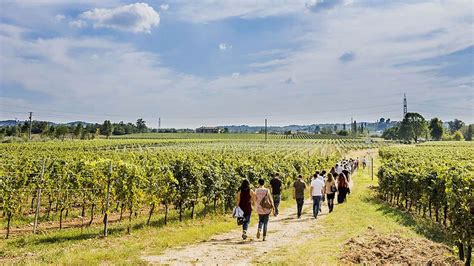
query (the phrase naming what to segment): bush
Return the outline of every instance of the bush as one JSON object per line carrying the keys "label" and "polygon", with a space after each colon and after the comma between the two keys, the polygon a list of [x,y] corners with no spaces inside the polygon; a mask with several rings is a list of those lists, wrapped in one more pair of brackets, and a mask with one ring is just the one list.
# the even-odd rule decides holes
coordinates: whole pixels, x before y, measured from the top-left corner
{"label": "bush", "polygon": [[461,131],[456,131],[453,135],[453,139],[457,141],[463,141],[464,139],[464,137]]}

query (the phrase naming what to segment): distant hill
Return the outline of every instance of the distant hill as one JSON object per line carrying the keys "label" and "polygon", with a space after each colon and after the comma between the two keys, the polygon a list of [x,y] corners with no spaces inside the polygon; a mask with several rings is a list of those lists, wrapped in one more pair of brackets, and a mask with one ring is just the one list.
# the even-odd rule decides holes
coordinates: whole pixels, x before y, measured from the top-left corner
{"label": "distant hill", "polygon": [[17,121],[15,120],[3,120],[5,121],[0,121],[0,127],[12,126],[16,125]]}
{"label": "distant hill", "polygon": [[[94,124],[92,123],[91,123],[83,121],[76,121],[64,123],[58,123],[47,121],[50,125],[62,125],[75,126],[79,123],[83,124],[81,125],[85,125]],[[2,120],[4,121],[0,121],[0,127],[15,126],[17,123],[20,124],[24,123],[25,121],[7,120]]]}

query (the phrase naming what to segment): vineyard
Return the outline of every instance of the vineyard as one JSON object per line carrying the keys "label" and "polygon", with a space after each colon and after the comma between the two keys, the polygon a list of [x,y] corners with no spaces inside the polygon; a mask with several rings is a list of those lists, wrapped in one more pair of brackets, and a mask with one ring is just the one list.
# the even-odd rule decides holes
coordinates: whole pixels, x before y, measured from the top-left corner
{"label": "vineyard", "polygon": [[[258,140],[265,140],[265,134],[261,133],[235,133],[229,134],[207,133],[139,133],[137,134],[131,134],[115,136],[112,136],[112,138],[117,139],[219,139]],[[347,136],[342,136],[330,134],[309,134],[297,133],[295,134],[268,134],[266,138],[272,140],[287,139],[297,139],[332,140],[339,139],[343,140],[347,140],[360,141],[360,139],[355,137]]]}
{"label": "vineyard", "polygon": [[393,147],[381,149],[382,165],[379,171],[379,192],[382,198],[392,204],[397,205],[409,211],[432,220],[449,233],[452,242],[457,245],[460,260],[466,260],[466,265],[470,264],[474,231],[474,200],[473,196],[474,186],[474,145],[470,142],[444,143],[427,143],[423,145],[404,147]]}
{"label": "vineyard", "polygon": [[1,217],[6,225],[6,236],[10,236],[10,227],[15,226],[35,225],[33,230],[40,230],[45,222],[59,222],[59,229],[63,229],[63,223],[72,217],[87,217],[86,226],[90,224],[100,216],[104,223],[104,230],[103,234],[107,235],[109,215],[119,216],[120,221],[124,218],[129,221],[128,232],[132,219],[142,215],[147,215],[147,225],[153,218],[153,214],[161,210],[165,215],[165,225],[167,215],[170,210],[176,210],[181,221],[184,215],[195,216],[198,209],[206,213],[211,211],[223,212],[232,207],[236,190],[240,184],[242,178],[247,178],[254,185],[259,177],[270,178],[272,173],[279,172],[283,174],[283,180],[288,186],[298,174],[310,175],[317,169],[327,168],[335,164],[342,154],[349,150],[385,146],[384,142],[368,143],[364,140],[350,139],[284,140],[271,140],[267,142],[249,139],[230,140],[226,139],[132,139],[128,140],[114,140],[78,141],[8,144],[0,145],[0,191],[3,210]]}

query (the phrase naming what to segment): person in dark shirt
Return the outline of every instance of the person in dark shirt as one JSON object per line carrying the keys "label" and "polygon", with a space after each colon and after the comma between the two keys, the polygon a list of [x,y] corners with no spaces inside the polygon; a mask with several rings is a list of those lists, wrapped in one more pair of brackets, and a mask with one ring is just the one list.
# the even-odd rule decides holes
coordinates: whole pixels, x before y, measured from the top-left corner
{"label": "person in dark shirt", "polygon": [[294,191],[293,198],[296,200],[297,204],[297,217],[299,218],[301,217],[302,209],[304,204],[304,200],[306,185],[303,181],[302,179],[303,179],[302,175],[299,175],[297,181],[295,181],[293,187],[294,187]]}
{"label": "person in dark shirt", "polygon": [[242,223],[243,229],[242,238],[245,240],[247,237],[247,232],[250,221],[252,210],[252,205],[255,205],[255,193],[254,191],[250,189],[250,184],[248,180],[244,179],[238,191],[236,198],[236,205],[240,207],[244,213],[244,220],[243,225]]}
{"label": "person in dark shirt", "polygon": [[279,173],[275,173],[275,175],[274,176],[270,182],[274,205],[274,216],[278,216],[279,212],[279,210],[278,208],[281,200],[282,182],[280,179],[280,177]]}

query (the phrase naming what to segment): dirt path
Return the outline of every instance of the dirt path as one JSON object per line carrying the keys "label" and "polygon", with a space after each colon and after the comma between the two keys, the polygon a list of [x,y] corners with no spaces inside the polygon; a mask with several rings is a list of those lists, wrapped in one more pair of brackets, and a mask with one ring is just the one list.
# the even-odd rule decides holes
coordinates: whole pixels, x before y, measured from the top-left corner
{"label": "dirt path", "polygon": [[[314,237],[323,229],[318,222],[326,217],[328,213],[327,202],[322,203],[322,213],[319,214],[317,220],[312,217],[312,200],[307,199],[304,204],[302,218],[296,219],[296,203],[291,207],[281,210],[279,217],[270,217],[267,241],[264,242],[260,239],[256,239],[257,226],[258,222],[255,216],[252,217],[254,224],[250,226],[248,232],[249,238],[243,242],[241,235],[241,227],[232,231],[214,236],[208,240],[196,244],[180,247],[168,249],[163,254],[155,255],[145,255],[141,257],[145,262],[152,264],[187,265],[225,265],[234,264],[242,265],[267,261],[265,258],[272,255],[271,253],[279,248],[304,243],[310,237]],[[371,153],[372,155],[375,151],[361,150],[348,153],[346,157],[362,157]],[[334,207],[337,208],[337,202]]]}
{"label": "dirt path", "polygon": [[300,219],[296,219],[296,204],[292,207],[281,210],[279,217],[270,217],[269,228],[266,242],[256,238],[257,226],[257,217],[252,217],[255,223],[248,230],[249,238],[243,242],[241,235],[242,232],[240,228],[227,233],[217,235],[206,241],[196,244],[178,248],[168,249],[164,254],[153,256],[143,256],[142,259],[149,263],[156,264],[169,264],[173,265],[194,264],[210,265],[249,264],[257,258],[270,255],[271,251],[277,248],[290,244],[303,242],[308,239],[303,234],[315,226],[321,218],[323,220],[328,212],[327,206],[323,206],[322,212],[319,215],[317,220],[312,217],[312,200],[305,200],[303,214]]}

